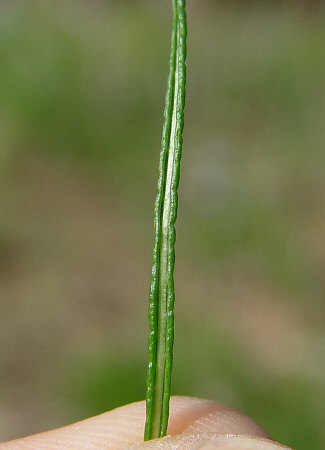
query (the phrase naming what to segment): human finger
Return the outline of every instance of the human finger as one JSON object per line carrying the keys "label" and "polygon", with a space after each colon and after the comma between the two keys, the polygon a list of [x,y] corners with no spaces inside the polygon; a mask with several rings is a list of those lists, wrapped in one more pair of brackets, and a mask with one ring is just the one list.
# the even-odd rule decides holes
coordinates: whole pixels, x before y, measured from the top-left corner
{"label": "human finger", "polygon": [[[110,449],[115,450],[124,449],[143,442],[143,433],[145,418],[145,402],[137,402],[116,409],[98,416],[55,430],[0,444],[0,450],[26,450],[46,448],[48,450],[76,450],[90,448],[98,450]],[[187,397],[172,397],[168,434],[172,435],[181,433],[192,434],[211,432],[218,435],[226,433],[231,434],[244,434],[252,436],[267,437],[266,433],[256,423],[246,416],[228,407],[210,400]]]}

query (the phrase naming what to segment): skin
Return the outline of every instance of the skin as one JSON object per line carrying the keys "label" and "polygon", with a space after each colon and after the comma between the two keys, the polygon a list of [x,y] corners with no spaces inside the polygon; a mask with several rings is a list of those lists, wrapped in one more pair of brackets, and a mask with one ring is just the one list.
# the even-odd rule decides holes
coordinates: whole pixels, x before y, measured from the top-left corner
{"label": "skin", "polygon": [[284,450],[289,448],[273,441],[261,427],[251,419],[238,411],[213,401],[197,398],[176,396],[171,399],[170,417],[167,437],[143,443],[143,434],[145,419],[145,401],[138,402],[127,405],[69,426],[0,444],[0,450],[87,450],[110,450],[127,449],[131,450],[170,449],[184,450],[189,449],[262,450]]}

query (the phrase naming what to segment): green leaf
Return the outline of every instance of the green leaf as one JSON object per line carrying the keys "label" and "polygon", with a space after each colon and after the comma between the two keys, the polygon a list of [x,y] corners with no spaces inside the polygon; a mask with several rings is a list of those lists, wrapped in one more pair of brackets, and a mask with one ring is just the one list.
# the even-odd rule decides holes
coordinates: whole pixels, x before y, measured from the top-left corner
{"label": "green leaf", "polygon": [[158,191],[155,206],[155,233],[151,279],[149,309],[149,357],[147,383],[147,414],[145,430],[145,440],[165,436],[167,431],[171,382],[171,374],[173,358],[174,323],[174,302],[175,298],[174,285],[175,239],[176,239],[175,224],[177,214],[178,198],[177,192],[179,181],[183,138],[186,72],[186,40],[187,30],[185,0],[173,0],[173,24],[170,59],[170,69],[168,78],[161,149],[159,167]]}

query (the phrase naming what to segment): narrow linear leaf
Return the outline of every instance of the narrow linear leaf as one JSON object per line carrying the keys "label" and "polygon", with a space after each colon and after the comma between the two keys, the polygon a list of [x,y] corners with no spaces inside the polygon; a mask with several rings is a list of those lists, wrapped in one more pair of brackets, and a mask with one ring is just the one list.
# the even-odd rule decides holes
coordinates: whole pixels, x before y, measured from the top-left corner
{"label": "narrow linear leaf", "polygon": [[178,199],[177,191],[179,182],[183,138],[186,74],[186,38],[187,32],[185,0],[173,0],[173,22],[167,91],[164,114],[164,122],[159,167],[158,191],[155,204],[154,218],[155,232],[149,303],[149,356],[147,382],[147,413],[145,431],[145,441],[166,435],[168,422],[172,364],[173,360],[174,318],[174,302],[175,298],[174,285],[175,243],[176,236],[175,223],[177,215]]}

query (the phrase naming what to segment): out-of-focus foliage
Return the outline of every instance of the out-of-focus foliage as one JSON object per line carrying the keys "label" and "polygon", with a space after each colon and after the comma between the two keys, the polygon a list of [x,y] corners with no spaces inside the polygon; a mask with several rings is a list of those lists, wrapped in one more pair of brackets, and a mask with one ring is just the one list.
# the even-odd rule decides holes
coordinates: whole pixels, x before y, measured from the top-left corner
{"label": "out-of-focus foliage", "polygon": [[[15,1],[0,3],[0,106],[1,210],[0,239],[1,387],[0,432],[3,439],[60,425],[145,396],[145,383],[148,287],[153,235],[152,220],[170,34],[169,2],[149,1]],[[324,343],[325,243],[325,127],[325,32],[323,15],[297,7],[297,2],[249,2],[245,8],[237,2],[202,1],[189,3],[188,97],[178,227],[176,279],[176,340],[173,393],[210,397],[246,410],[277,438],[299,450],[315,450],[325,447],[323,420],[325,367],[322,356]]]}

